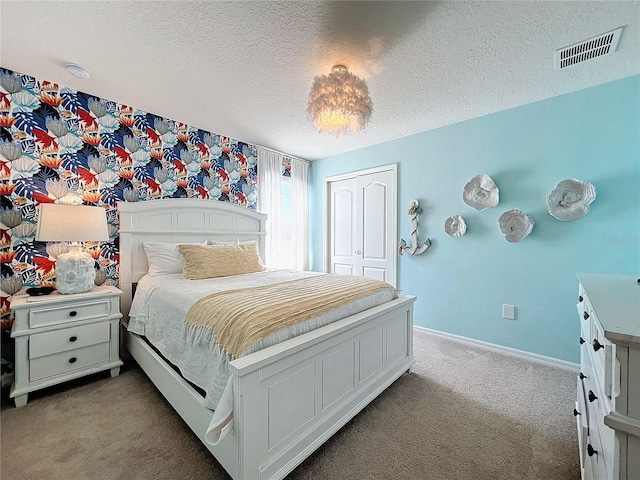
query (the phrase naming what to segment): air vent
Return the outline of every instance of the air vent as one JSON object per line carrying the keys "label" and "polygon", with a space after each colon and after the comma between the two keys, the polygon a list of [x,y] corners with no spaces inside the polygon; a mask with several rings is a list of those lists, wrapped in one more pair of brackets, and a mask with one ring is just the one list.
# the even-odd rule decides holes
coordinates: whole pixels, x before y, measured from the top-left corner
{"label": "air vent", "polygon": [[560,70],[573,65],[598,57],[611,54],[615,52],[621,33],[622,27],[617,29],[578,43],[555,51],[555,69]]}

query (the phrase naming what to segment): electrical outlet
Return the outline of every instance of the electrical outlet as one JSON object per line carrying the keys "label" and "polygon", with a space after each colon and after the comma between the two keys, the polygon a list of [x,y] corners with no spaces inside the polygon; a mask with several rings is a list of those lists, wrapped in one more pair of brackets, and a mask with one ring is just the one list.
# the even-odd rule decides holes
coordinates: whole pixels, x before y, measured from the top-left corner
{"label": "electrical outlet", "polygon": [[508,319],[515,319],[515,307],[516,306],[512,305],[503,304],[502,310],[502,314],[503,318]]}

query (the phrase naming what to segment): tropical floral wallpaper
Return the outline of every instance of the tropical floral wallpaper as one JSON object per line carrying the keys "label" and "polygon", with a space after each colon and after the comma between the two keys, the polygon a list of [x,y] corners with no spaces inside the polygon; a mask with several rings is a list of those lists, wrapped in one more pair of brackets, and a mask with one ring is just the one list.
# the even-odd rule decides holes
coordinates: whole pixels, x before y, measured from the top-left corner
{"label": "tropical floral wallpaper", "polygon": [[96,261],[96,284],[117,284],[119,255],[117,201],[146,201],[174,197],[191,197],[235,203],[255,210],[257,198],[257,154],[254,146],[131,107],[29,76],[0,68],[0,153],[1,203],[0,208],[1,315],[3,331],[11,326],[9,305],[11,296],[29,286],[55,285],[55,259],[66,250],[66,245],[36,242],[37,206],[42,203],[54,203],[96,205],[106,209],[111,241],[84,245]]}

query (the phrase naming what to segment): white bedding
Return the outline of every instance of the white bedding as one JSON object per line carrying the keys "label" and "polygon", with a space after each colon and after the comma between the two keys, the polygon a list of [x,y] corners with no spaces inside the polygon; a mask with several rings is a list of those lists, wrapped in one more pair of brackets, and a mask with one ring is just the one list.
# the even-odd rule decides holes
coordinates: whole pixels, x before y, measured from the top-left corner
{"label": "white bedding", "polygon": [[[138,283],[130,312],[128,331],[144,336],[172,363],[178,367],[184,377],[205,391],[205,405],[213,411],[224,404],[231,409],[232,399],[226,357],[207,344],[191,345],[185,340],[183,332],[184,320],[190,307],[199,299],[214,292],[240,288],[247,288],[292,280],[318,274],[314,272],[303,272],[291,270],[268,270],[263,272],[201,280],[186,280],[179,274],[160,276],[145,276]],[[260,341],[241,355],[246,355],[391,300],[398,295],[393,291],[384,291],[366,297],[320,316],[278,331]],[[223,408],[214,416],[221,417]],[[212,424],[209,430],[216,430]]]}

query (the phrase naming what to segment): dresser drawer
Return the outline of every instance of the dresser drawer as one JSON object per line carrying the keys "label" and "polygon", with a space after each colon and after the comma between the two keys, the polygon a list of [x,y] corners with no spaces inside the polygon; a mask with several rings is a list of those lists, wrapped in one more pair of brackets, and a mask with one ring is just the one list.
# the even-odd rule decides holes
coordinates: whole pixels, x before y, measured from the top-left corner
{"label": "dresser drawer", "polygon": [[591,340],[589,344],[589,350],[592,361],[592,367],[595,372],[601,391],[611,399],[617,394],[619,379],[617,377],[619,369],[616,364],[615,346],[609,340],[605,338],[604,333],[595,313],[591,316],[590,334]]}
{"label": "dresser drawer", "polygon": [[29,340],[29,358],[32,359],[66,351],[106,342],[110,341],[110,325],[108,321],[86,325],[32,335]]}
{"label": "dresser drawer", "polygon": [[586,399],[582,381],[579,376],[577,379],[577,399],[575,403],[575,407],[574,414],[576,417],[580,462],[581,468],[584,469],[587,457],[586,447],[587,449],[587,439],[589,431],[588,426],[588,412],[586,406]]}
{"label": "dresser drawer", "polygon": [[604,424],[604,416],[610,413],[608,409],[610,404],[609,399],[602,397],[603,393],[598,387],[595,380],[585,378],[583,384],[584,391],[586,394],[585,408],[587,413],[588,435],[586,450],[588,456],[590,443],[592,451],[598,452],[592,455],[590,460],[592,469],[595,473],[593,478],[597,480],[605,480],[609,478],[613,478],[613,472],[615,449],[615,435],[613,430]]}
{"label": "dresser drawer", "polygon": [[30,361],[29,376],[31,382],[85,368],[97,364],[109,361],[109,342],[89,346],[54,354],[36,358]]}
{"label": "dresser drawer", "polygon": [[590,431],[590,435],[587,438],[587,454],[586,461],[590,464],[590,468],[586,469],[591,471],[592,473],[591,479],[596,480],[609,480],[606,464],[597,430]]}
{"label": "dresser drawer", "polygon": [[[589,326],[589,320],[592,314],[592,310],[587,297],[581,284],[579,288],[578,302],[576,306],[581,323],[582,326]],[[587,328],[587,338],[584,339],[590,342],[590,332]]]}
{"label": "dresser drawer", "polygon": [[111,314],[111,301],[107,298],[90,301],[86,301],[75,304],[64,304],[57,307],[51,305],[43,306],[43,308],[33,307],[29,312],[29,328],[35,328],[75,321],[79,321],[87,319],[106,317]]}

